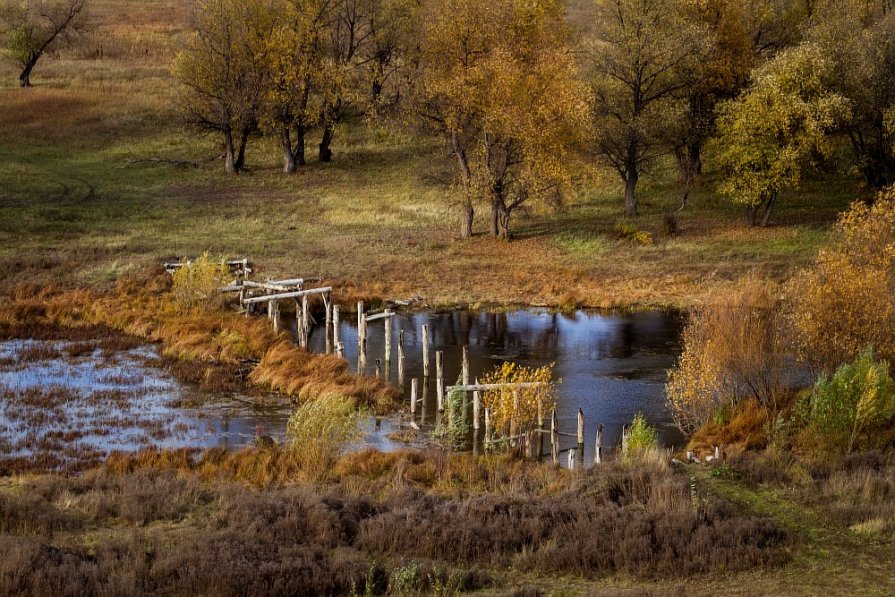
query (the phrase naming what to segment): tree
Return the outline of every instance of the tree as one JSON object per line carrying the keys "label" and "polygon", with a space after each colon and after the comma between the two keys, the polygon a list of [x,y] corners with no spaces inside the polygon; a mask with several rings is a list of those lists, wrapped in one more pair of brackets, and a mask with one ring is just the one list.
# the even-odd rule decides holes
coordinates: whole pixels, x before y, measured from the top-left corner
{"label": "tree", "polygon": [[721,104],[718,125],[719,162],[725,171],[725,177],[718,190],[736,203],[746,205],[749,224],[767,226],[773,206],[781,190],[798,185],[804,168],[821,156],[828,155],[832,148],[831,133],[849,117],[849,103],[846,98],[830,90],[830,82],[833,76],[832,63],[816,44],[805,43],[780,53],[770,62],[756,71],[751,87],[736,100]]}
{"label": "tree", "polygon": [[267,89],[269,74],[268,40],[274,29],[274,11],[267,0],[204,0],[199,3],[194,23],[194,34],[175,59],[174,73],[186,90],[181,97],[181,108],[188,123],[202,130],[222,133],[225,152],[225,168],[228,173],[239,173],[244,167],[246,145],[250,135],[258,129],[261,108]]}
{"label": "tree", "polygon": [[663,130],[676,161],[683,190],[680,210],[687,205],[690,191],[703,167],[702,155],[704,146],[714,133],[716,106],[721,101],[734,98],[748,83],[750,72],[757,59],[750,36],[743,23],[743,4],[735,0],[704,0],[683,3],[684,16],[702,27],[711,37],[714,43],[711,52],[700,60],[688,63],[691,70],[682,74],[686,83],[676,112]]}
{"label": "tree", "polygon": [[895,15],[888,6],[889,2],[877,0],[864,2],[825,2],[817,12],[808,31],[808,38],[822,47],[833,62],[832,69],[838,74],[831,82],[832,88],[850,100],[854,116],[845,127],[856,163],[868,185],[879,188],[895,182],[895,136],[887,123],[886,114],[895,108],[895,78],[891,77],[895,69]]}
{"label": "tree", "polygon": [[444,138],[457,168],[458,185],[462,190],[461,238],[471,236],[476,203],[484,199],[491,208],[490,231],[493,236],[508,239],[511,213],[529,201],[558,200],[570,188],[566,166],[576,141],[576,132],[584,127],[585,89],[574,79],[574,66],[561,4],[557,2],[542,2],[534,5],[520,0],[503,0],[485,5],[471,0],[427,3],[423,12],[419,54],[419,71],[413,106],[417,121]]}
{"label": "tree", "polygon": [[283,150],[284,172],[293,173],[298,165],[305,165],[305,137],[308,131],[319,123],[322,111],[320,91],[325,84],[322,43],[330,8],[330,0],[287,0],[277,5],[278,21],[267,42],[268,66],[270,72],[262,121],[266,129],[273,130],[280,138]]}
{"label": "tree", "polygon": [[39,0],[35,2],[20,3],[7,1],[0,5],[0,30],[4,33],[6,48],[10,56],[20,68],[19,83],[21,87],[31,87],[30,76],[39,59],[82,30],[86,24],[86,0]]}
{"label": "tree", "polygon": [[383,90],[401,67],[414,42],[410,36],[417,0],[332,0],[333,4],[328,27],[328,39],[325,47],[327,79],[328,84],[324,92],[324,103],[321,117],[323,130],[319,151],[319,161],[327,162],[332,159],[331,145],[337,124],[349,116],[374,109],[383,99]]}
{"label": "tree", "polygon": [[638,213],[638,202],[635,191],[643,165],[662,151],[663,129],[680,114],[680,98],[688,83],[688,74],[693,72],[693,65],[706,56],[711,48],[711,38],[703,28],[685,17],[680,5],[673,0],[600,0],[594,35],[589,45],[585,68],[592,80],[593,98],[592,108],[594,144],[595,152],[617,171],[625,185],[625,207],[627,215],[632,216]]}

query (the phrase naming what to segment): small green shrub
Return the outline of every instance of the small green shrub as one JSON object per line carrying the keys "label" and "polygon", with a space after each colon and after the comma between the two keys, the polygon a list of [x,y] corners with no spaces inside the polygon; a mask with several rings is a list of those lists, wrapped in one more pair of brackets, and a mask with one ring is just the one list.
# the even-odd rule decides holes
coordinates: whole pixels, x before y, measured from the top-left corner
{"label": "small green shrub", "polygon": [[313,480],[324,480],[337,459],[343,452],[347,444],[360,438],[359,424],[368,415],[364,409],[356,410],[348,399],[338,394],[328,394],[299,406],[289,419],[287,429],[293,454],[299,467]]}
{"label": "small green shrub", "polygon": [[[433,431],[433,437],[447,447],[460,449],[466,444],[470,430],[470,426],[464,406],[464,391],[451,391],[445,397],[445,410],[444,415]],[[456,384],[461,384],[462,380],[458,377]]]}
{"label": "small green shrub", "polygon": [[649,425],[641,413],[637,413],[628,431],[627,438],[625,443],[623,457],[628,458],[642,456],[650,452],[655,451],[658,447],[658,435],[656,429]]}
{"label": "small green shrub", "polygon": [[867,349],[852,362],[840,366],[832,376],[825,376],[818,380],[813,390],[800,401],[797,413],[806,427],[802,435],[803,443],[812,443],[817,447],[843,452],[850,452],[857,448],[878,447],[882,429],[895,420],[895,386],[886,361],[877,360],[872,349]]}
{"label": "small green shrub", "polygon": [[173,279],[172,294],[175,302],[179,309],[185,312],[200,311],[206,312],[218,307],[223,303],[223,297],[218,288],[226,284],[229,276],[229,271],[226,265],[221,261],[213,261],[205,251],[199,258],[191,262],[184,260],[186,264],[174,272]]}
{"label": "small green shrub", "polygon": [[622,238],[641,245],[649,245],[653,244],[653,240],[652,236],[649,232],[641,230],[635,223],[629,220],[618,220],[614,226],[614,231]]}

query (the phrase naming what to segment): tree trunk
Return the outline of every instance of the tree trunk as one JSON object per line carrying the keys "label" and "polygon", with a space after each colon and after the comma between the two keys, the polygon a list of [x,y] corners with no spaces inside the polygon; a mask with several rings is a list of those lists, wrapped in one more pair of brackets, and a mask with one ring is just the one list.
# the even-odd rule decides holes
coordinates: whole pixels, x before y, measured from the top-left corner
{"label": "tree trunk", "polygon": [[236,161],[232,132],[228,130],[224,132],[225,163],[225,169],[227,173],[234,174],[238,172]]}
{"label": "tree trunk", "polygon": [[334,130],[331,124],[328,123],[324,126],[322,139],[319,145],[319,152],[318,157],[320,162],[324,162],[327,163],[332,161],[332,152],[330,148],[331,143],[334,136]]}
{"label": "tree trunk", "polygon": [[281,139],[283,154],[283,172],[288,174],[296,172],[296,162],[293,150],[290,131],[289,131],[288,127],[283,126],[281,129]]}
{"label": "tree trunk", "polygon": [[636,172],[630,172],[625,180],[625,212],[627,216],[632,217],[638,215],[638,201],[635,195],[635,190],[638,179],[638,176]]}
{"label": "tree trunk", "polygon": [[509,240],[509,223],[510,211],[502,200],[494,200],[491,205],[492,209],[491,226],[491,235],[502,240]]}
{"label": "tree trunk", "polygon": [[761,227],[767,227],[769,222],[771,211],[776,198],[776,192],[768,200],[765,206],[763,216],[761,222]]}
{"label": "tree trunk", "polygon": [[473,232],[474,212],[474,208],[470,200],[463,205],[463,212],[461,216],[460,231],[460,238],[470,238]]}
{"label": "tree trunk", "polygon": [[236,172],[240,172],[243,170],[245,162],[245,152],[250,131],[245,128],[241,133],[239,146],[235,164]]}
{"label": "tree trunk", "polygon": [[293,158],[297,165],[302,166],[306,165],[305,147],[306,147],[305,137],[307,132],[305,126],[296,126],[295,131],[296,139],[293,151]]}
{"label": "tree trunk", "polygon": [[36,59],[30,61],[26,64],[21,72],[19,77],[19,81],[20,87],[30,87],[30,75],[36,62]]}

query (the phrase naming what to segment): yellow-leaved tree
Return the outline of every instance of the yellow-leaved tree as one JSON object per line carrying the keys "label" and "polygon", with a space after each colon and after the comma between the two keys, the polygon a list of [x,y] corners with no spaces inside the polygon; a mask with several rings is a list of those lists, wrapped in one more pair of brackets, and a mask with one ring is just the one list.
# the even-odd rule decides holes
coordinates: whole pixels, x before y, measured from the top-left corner
{"label": "yellow-leaved tree", "polygon": [[462,211],[460,236],[471,237],[476,205],[482,201],[490,207],[489,231],[494,237],[509,239],[511,213],[524,204],[557,202],[571,190],[568,166],[586,117],[586,89],[576,80],[572,49],[561,1],[498,0],[485,3],[472,0],[430,0],[421,8],[417,75],[410,107],[416,122],[443,137],[455,164]]}
{"label": "yellow-leaved tree", "polygon": [[891,187],[879,193],[872,205],[861,202],[854,203],[840,218],[837,227],[837,240],[821,251],[815,263],[794,278],[789,289],[793,321],[801,355],[818,368],[829,373],[860,355],[867,347],[872,347],[880,358],[890,363],[895,362],[895,188]]}
{"label": "yellow-leaved tree", "polygon": [[276,13],[271,0],[201,0],[196,7],[192,34],[174,61],[173,72],[183,87],[180,97],[180,108],[187,123],[201,130],[221,134],[223,142],[226,172],[237,173],[244,168],[246,146],[250,135],[258,129],[269,74],[268,55],[268,42],[274,28]]}
{"label": "yellow-leaved tree", "polygon": [[802,177],[802,171],[820,156],[828,155],[834,149],[830,133],[848,119],[851,105],[846,98],[832,90],[833,64],[821,46],[811,43],[804,43],[782,52],[754,73],[752,86],[738,99],[722,104],[718,121],[718,136],[719,161],[726,175],[718,190],[732,201],[746,207],[749,224],[767,226],[775,201],[783,190],[797,187]]}

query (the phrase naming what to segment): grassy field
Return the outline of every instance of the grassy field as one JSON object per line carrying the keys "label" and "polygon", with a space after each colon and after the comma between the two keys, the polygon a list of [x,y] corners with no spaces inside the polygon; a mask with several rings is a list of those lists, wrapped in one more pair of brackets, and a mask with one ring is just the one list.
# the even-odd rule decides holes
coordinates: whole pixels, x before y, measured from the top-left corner
{"label": "grassy field", "polygon": [[36,282],[103,287],[121,275],[167,259],[208,251],[220,255],[248,256],[263,266],[265,275],[323,275],[345,291],[388,298],[421,295],[431,303],[584,305],[694,305],[735,279],[756,276],[782,281],[814,255],[839,210],[863,194],[858,185],[836,179],[810,181],[802,191],[783,197],[769,229],[746,229],[741,211],[715,195],[711,171],[680,217],[680,233],[668,236],[662,216],[677,206],[679,193],[670,166],[660,164],[644,177],[641,187],[642,213],[635,225],[651,233],[655,242],[644,247],[618,237],[613,228],[622,216],[621,185],[616,175],[597,167],[581,176],[577,196],[560,211],[533,210],[514,220],[515,240],[505,244],[484,235],[484,218],[477,224],[482,233],[468,241],[458,241],[450,187],[450,165],[438,142],[401,127],[352,123],[338,129],[333,164],[311,163],[293,177],[279,173],[279,151],[272,139],[254,139],[248,149],[249,172],[233,178],[224,175],[217,139],[183,129],[174,106],[177,92],[168,67],[187,25],[188,13],[178,2],[95,1],[95,32],[83,49],[40,62],[31,89],[18,89],[13,68],[5,62],[0,72],[0,278],[5,286]]}

